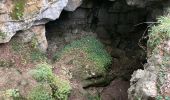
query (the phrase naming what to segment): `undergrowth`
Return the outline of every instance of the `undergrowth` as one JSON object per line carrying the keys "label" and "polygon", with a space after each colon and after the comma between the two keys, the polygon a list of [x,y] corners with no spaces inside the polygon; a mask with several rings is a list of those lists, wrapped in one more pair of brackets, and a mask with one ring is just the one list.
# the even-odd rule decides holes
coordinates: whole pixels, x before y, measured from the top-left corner
{"label": "undergrowth", "polygon": [[2,92],[4,93],[0,94],[4,97],[0,99],[7,100],[21,100],[21,96],[18,89],[9,89]]}
{"label": "undergrowth", "polygon": [[[170,39],[170,17],[168,16],[163,16],[159,18],[158,17],[157,25],[152,26],[149,31],[148,49],[154,56],[158,54],[159,52],[160,54],[161,49],[158,48],[158,47],[162,42],[162,46],[164,42]],[[156,100],[170,100],[170,97],[166,96],[163,95],[162,92],[161,88],[164,84],[165,83],[165,79],[167,71],[167,69],[169,66],[169,62],[170,58],[168,54],[167,55],[165,51],[161,51],[163,52],[163,54],[160,58],[162,58],[162,60],[160,64],[158,66],[158,70],[159,68],[158,73],[157,81],[158,97],[157,95]],[[157,60],[158,58],[154,59]]]}
{"label": "undergrowth", "polygon": [[158,18],[158,24],[151,27],[149,31],[149,34],[148,47],[152,49],[152,50],[158,45],[165,40],[170,38],[170,17],[166,16],[161,16],[163,17]]}
{"label": "undergrowth", "polygon": [[46,85],[41,84],[39,85],[34,88],[33,89],[29,94],[28,97],[29,100],[55,100],[52,98],[52,94],[48,91],[51,91],[49,89],[44,86]]}
{"label": "undergrowth", "polygon": [[68,81],[61,79],[53,74],[52,69],[52,67],[50,65],[46,64],[40,64],[36,66],[36,69],[31,71],[32,76],[39,82],[46,83],[48,83],[51,87],[53,92],[52,97],[58,100],[66,100],[68,99],[68,95],[69,95],[71,91],[71,87]]}
{"label": "undergrowth", "polygon": [[24,10],[25,5],[27,0],[13,0],[13,2],[14,6],[12,11],[11,14],[12,19],[16,20],[20,20],[23,16]]}

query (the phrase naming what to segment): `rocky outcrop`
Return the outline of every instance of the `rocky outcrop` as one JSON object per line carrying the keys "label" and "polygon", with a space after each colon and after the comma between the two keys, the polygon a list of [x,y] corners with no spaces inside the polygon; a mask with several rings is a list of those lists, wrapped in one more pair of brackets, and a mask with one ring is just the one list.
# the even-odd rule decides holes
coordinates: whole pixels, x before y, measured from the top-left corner
{"label": "rocky outcrop", "polygon": [[[169,20],[169,14],[166,15],[164,15],[164,17],[159,18],[158,22],[159,24],[155,26],[152,27],[149,32],[150,32],[149,37],[147,49],[147,56],[148,54],[147,64],[144,65],[144,70],[138,70],[134,72],[130,81],[131,81],[131,86],[128,91],[129,95],[129,99],[132,100],[138,99],[147,100],[151,98],[153,99],[164,100],[168,100],[170,96],[170,90],[169,92],[170,87],[169,80],[169,64],[170,64],[169,60],[170,53],[169,55],[170,45],[169,35],[166,34],[169,34],[169,25],[170,25]],[[166,11],[166,13],[169,13],[169,11]]]}
{"label": "rocky outcrop", "polygon": [[[33,27],[34,27],[33,30],[35,30],[35,25],[42,25],[46,23],[51,20],[55,20],[55,19],[59,18],[60,14],[61,13],[63,9],[70,11],[72,11],[76,9],[81,4],[82,0],[22,0],[24,1],[16,0],[1,0],[0,3],[0,43],[4,43],[9,42],[12,37],[16,34],[16,32],[23,30],[27,30]],[[41,29],[40,31],[35,31],[38,32],[34,34],[39,35],[41,31],[41,36],[38,37],[46,38],[45,35],[45,31],[42,32]],[[40,49],[43,48],[43,52],[47,47],[48,46],[41,46]],[[46,43],[42,45],[46,45]],[[42,42],[42,39],[41,41],[38,42]],[[44,37],[42,37],[43,35]]]}
{"label": "rocky outcrop", "polygon": [[76,10],[76,8],[80,6],[82,4],[83,0],[68,0],[68,2],[67,6],[63,9],[68,11],[72,11]]}

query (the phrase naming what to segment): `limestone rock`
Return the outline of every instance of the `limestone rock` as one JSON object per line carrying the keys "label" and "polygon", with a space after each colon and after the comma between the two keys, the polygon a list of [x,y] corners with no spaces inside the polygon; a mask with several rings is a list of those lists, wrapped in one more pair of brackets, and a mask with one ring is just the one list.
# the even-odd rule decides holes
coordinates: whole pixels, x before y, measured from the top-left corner
{"label": "limestone rock", "polygon": [[[22,30],[26,30],[33,26],[35,26],[33,25],[38,23],[36,22],[41,22],[41,24],[46,24],[44,23],[48,21],[43,21],[43,19],[52,20],[53,20],[57,19],[60,15],[60,14],[63,9],[67,4],[68,0],[54,0],[50,1],[42,0],[35,1],[31,0],[28,0],[23,3],[22,4],[23,8],[23,12],[19,12],[19,9],[18,11],[14,11],[14,9],[16,9],[18,3],[21,3],[16,1],[11,2],[10,0],[9,0],[5,2],[0,3],[6,8],[3,8],[4,13],[2,14],[0,14],[0,18],[4,18],[0,20],[0,31],[1,35],[3,35],[0,39],[0,43],[4,43],[9,41],[15,34],[17,31]],[[17,8],[20,9],[22,8]],[[41,21],[42,19],[42,23]]]}
{"label": "limestone rock", "polygon": [[47,40],[45,34],[45,25],[41,25],[37,26],[33,26],[31,29],[35,35],[36,40],[37,38],[38,45],[38,49],[42,52],[46,52],[48,45]]}
{"label": "limestone rock", "polygon": [[77,10],[75,9],[81,5],[83,0],[68,0],[68,2],[67,6],[63,9],[68,11],[72,11]]}

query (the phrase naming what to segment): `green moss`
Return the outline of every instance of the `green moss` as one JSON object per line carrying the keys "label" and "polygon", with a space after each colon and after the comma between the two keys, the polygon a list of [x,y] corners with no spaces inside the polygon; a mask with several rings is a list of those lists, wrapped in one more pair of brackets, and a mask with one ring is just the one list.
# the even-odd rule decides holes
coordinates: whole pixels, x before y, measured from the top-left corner
{"label": "green moss", "polygon": [[[94,68],[99,71],[104,71],[108,69],[108,65],[111,64],[111,59],[112,61],[111,57],[104,48],[104,47],[101,42],[94,37],[92,36],[88,36],[86,37],[85,37],[79,40],[74,41],[70,44],[66,45],[61,51],[61,52],[55,54],[54,58],[55,60],[58,59],[62,59],[62,57],[66,56],[70,56],[74,58],[73,56],[77,55],[81,55],[80,56],[84,54],[84,57],[77,57],[78,59],[80,63],[84,63],[86,62],[93,63],[89,66],[95,66]],[[81,59],[78,58],[83,58]],[[81,60],[83,61],[80,61]]]}
{"label": "green moss", "polygon": [[53,91],[53,97],[58,100],[67,100],[69,93],[70,95],[71,87],[68,81],[60,79],[59,77],[55,76],[52,72],[51,66],[47,64],[40,64],[36,66],[36,69],[31,71],[32,75],[36,80],[40,82],[44,82],[50,84],[51,87]]}
{"label": "green moss", "polygon": [[28,100],[55,100],[52,98],[52,94],[51,94],[49,89],[47,89],[44,85],[40,84],[42,85],[39,85],[34,88],[33,89],[29,94],[28,96]]}
{"label": "green moss", "polygon": [[14,6],[12,11],[11,16],[13,20],[19,20],[23,17],[24,9],[25,5],[27,0],[13,0],[13,2]]}
{"label": "green moss", "polygon": [[153,50],[153,49],[163,41],[165,41],[165,40],[170,38],[170,27],[169,29],[170,25],[170,17],[166,16],[161,16],[163,17],[158,18],[158,24],[151,27],[150,31],[149,29],[149,34],[148,47]]}

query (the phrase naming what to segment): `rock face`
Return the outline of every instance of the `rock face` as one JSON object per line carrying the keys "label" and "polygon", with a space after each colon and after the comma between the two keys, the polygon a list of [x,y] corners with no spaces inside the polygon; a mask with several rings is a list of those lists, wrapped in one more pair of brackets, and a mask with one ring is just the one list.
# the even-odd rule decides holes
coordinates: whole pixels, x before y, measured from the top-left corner
{"label": "rock face", "polygon": [[[170,88],[169,79],[169,57],[170,43],[169,36],[168,36],[162,32],[164,32],[169,34],[169,32],[165,30],[170,29],[167,27],[164,28],[165,25],[169,25],[170,24],[168,21],[170,17],[169,16],[169,9],[167,12],[165,9],[166,14],[164,15],[165,17],[161,18],[158,20],[159,24],[157,26],[153,27],[152,28],[149,35],[147,54],[148,55],[147,64],[144,65],[144,70],[138,70],[134,72],[130,81],[131,81],[131,86],[128,91],[130,100],[140,99],[144,100],[153,99],[157,99],[164,100],[169,99],[170,95],[169,86]],[[160,35],[166,38],[161,38],[159,34],[160,31],[162,35]],[[160,39],[160,41],[156,43],[156,39]]]}
{"label": "rock face", "polygon": [[67,6],[63,9],[68,11],[72,11],[77,10],[75,9],[81,5],[83,0],[68,0],[68,2]]}
{"label": "rock face", "polygon": [[[51,20],[55,20],[55,19],[59,18],[60,14],[63,9],[71,11],[75,10],[81,4],[82,0],[41,0],[22,0],[24,1],[16,0],[1,0],[0,3],[0,34],[0,43],[4,43],[9,42],[10,39],[15,35],[17,31],[30,29],[31,27],[34,30],[33,26],[38,25],[42,25],[46,23]],[[40,37],[45,36],[44,31],[41,36]],[[46,49],[46,46],[41,46],[44,48],[42,49]],[[38,33],[34,33],[38,35],[39,35],[39,31]],[[42,37],[44,38],[46,37]],[[46,45],[46,41],[45,44]]]}

